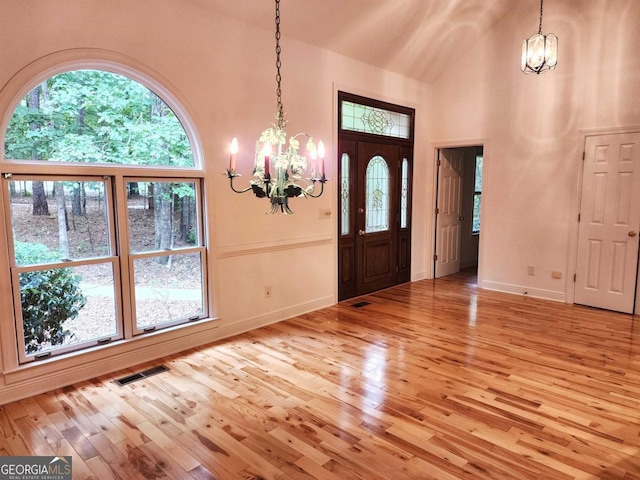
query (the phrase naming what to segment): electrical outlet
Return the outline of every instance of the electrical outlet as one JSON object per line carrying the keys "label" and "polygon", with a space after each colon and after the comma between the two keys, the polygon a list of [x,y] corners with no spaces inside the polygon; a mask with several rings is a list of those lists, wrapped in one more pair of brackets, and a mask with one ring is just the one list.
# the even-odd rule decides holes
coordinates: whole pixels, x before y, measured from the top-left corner
{"label": "electrical outlet", "polygon": [[264,298],[271,298],[271,286],[265,286],[264,289]]}
{"label": "electrical outlet", "polygon": [[535,266],[533,265],[528,265],[527,270],[527,274],[533,276],[535,276]]}
{"label": "electrical outlet", "polygon": [[330,219],[332,214],[331,209],[319,209],[319,219]]}

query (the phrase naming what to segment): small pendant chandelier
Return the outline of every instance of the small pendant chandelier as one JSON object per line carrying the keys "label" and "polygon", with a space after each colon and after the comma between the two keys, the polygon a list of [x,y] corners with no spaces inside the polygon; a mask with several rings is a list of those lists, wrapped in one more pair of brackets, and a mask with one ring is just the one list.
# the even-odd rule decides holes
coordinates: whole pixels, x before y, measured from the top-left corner
{"label": "small pendant chandelier", "polygon": [[[270,213],[280,213],[289,214],[293,213],[288,204],[288,199],[295,197],[309,197],[316,198],[322,195],[326,179],[324,169],[325,148],[321,140],[316,147],[312,137],[304,133],[300,133],[288,138],[287,145],[286,121],[282,102],[280,44],[280,0],[275,0],[275,35],[277,99],[276,123],[262,132],[256,143],[254,158],[253,179],[249,181],[249,187],[239,190],[234,187],[234,179],[240,176],[236,171],[236,158],[239,148],[236,137],[231,141],[229,166],[227,173],[231,189],[237,193],[252,191],[257,198],[269,198],[271,205]],[[297,152],[300,146],[299,136],[306,139],[306,149],[310,158],[310,176],[305,178],[307,167],[307,158]],[[315,192],[317,183],[320,187],[319,192]]]}
{"label": "small pendant chandelier", "polygon": [[558,53],[558,39],[556,35],[552,33],[546,35],[542,35],[543,0],[540,1],[540,20],[538,33],[523,41],[522,46],[521,68],[523,73],[527,74],[532,73],[539,74],[546,71],[555,69],[557,65]]}

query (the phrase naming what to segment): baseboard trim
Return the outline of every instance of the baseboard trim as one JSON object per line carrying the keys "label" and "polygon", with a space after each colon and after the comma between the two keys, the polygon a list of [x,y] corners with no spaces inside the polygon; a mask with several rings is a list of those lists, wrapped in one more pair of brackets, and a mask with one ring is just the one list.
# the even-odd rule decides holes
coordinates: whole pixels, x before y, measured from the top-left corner
{"label": "baseboard trim", "polygon": [[414,282],[423,280],[428,279],[428,277],[426,271],[421,271],[423,272],[417,272],[413,273],[411,277],[411,281]]}
{"label": "baseboard trim", "polygon": [[303,303],[261,315],[253,317],[244,321],[225,326],[221,326],[216,332],[216,341],[222,340],[237,335],[293,318],[297,316],[334,305],[335,303],[333,295],[312,301]]}
{"label": "baseboard trim", "polygon": [[480,287],[484,289],[520,295],[525,295],[530,297],[554,301],[566,303],[566,293],[563,292],[540,289],[525,286],[489,281],[485,280]]}

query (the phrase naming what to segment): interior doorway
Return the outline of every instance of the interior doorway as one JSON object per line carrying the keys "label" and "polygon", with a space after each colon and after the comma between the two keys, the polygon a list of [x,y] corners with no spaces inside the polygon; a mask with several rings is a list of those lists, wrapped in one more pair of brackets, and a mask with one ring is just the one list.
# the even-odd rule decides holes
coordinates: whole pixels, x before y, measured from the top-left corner
{"label": "interior doorway", "polygon": [[437,167],[434,256],[434,278],[439,278],[456,273],[462,270],[477,272],[481,226],[480,210],[482,198],[482,177],[484,162],[483,145],[458,147],[440,148],[437,152]]}

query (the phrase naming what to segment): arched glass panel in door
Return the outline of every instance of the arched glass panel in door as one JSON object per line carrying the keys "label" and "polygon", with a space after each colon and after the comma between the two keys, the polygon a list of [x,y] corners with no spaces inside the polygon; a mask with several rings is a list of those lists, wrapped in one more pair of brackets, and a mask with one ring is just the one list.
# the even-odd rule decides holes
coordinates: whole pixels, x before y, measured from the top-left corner
{"label": "arched glass panel in door", "polygon": [[365,209],[366,216],[365,229],[366,233],[371,233],[389,230],[390,204],[390,178],[388,165],[384,158],[378,155],[373,157],[367,165],[365,181],[366,187]]}

